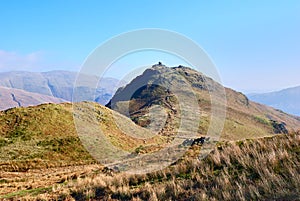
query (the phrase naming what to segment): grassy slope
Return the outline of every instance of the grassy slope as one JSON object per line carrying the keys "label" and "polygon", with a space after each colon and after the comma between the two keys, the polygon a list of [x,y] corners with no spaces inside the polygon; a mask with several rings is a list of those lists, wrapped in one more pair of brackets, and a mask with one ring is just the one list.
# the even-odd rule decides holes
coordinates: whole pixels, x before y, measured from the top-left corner
{"label": "grassy slope", "polygon": [[[280,135],[270,138],[232,142],[223,142],[204,160],[198,162],[195,157],[199,151],[199,147],[194,147],[176,164],[164,170],[145,175],[133,176],[120,173],[105,173],[101,167],[95,167],[87,165],[77,167],[72,165],[86,164],[95,162],[81,144],[76,134],[73,120],[71,104],[46,104],[34,107],[11,109],[0,113],[0,130],[1,174],[0,183],[2,198],[20,198],[34,200],[38,198],[49,199],[59,198],[78,199],[94,198],[99,199],[131,200],[148,199],[156,200],[181,199],[231,200],[236,198],[249,200],[258,199],[280,199],[291,200],[300,196],[295,189],[299,189],[300,162],[299,155],[300,138],[299,134],[291,135]],[[133,141],[129,138],[123,138],[124,134],[117,129],[116,125],[112,124],[112,111],[97,104],[92,104],[95,108],[96,118],[102,120],[100,126],[109,134],[118,137],[111,140],[117,144],[121,142],[124,149],[133,150],[143,141]],[[133,123],[123,116],[120,116],[122,122],[132,127]],[[88,103],[81,103],[80,107],[85,108]],[[68,166],[61,169],[53,168],[58,166]],[[42,168],[35,171],[31,168]],[[19,171],[14,174],[8,171]],[[149,143],[155,144],[155,140]]]}
{"label": "grassy slope", "polygon": [[[31,168],[38,168],[64,166],[70,165],[94,163],[95,161],[86,150],[82,144],[77,134],[73,120],[72,105],[67,102],[62,104],[45,104],[34,107],[22,108],[16,108],[0,112],[0,170],[17,171],[25,171]],[[131,136],[125,135],[114,122],[115,117],[125,126],[131,129],[132,133],[140,133],[147,134],[144,129],[140,128],[128,119],[121,115],[115,113],[109,109],[95,103],[86,103],[76,104],[81,108],[88,108],[92,105],[93,109],[87,115],[96,117],[97,122],[88,122],[87,118],[81,121],[85,127],[89,126],[101,129],[109,139],[112,145],[116,146],[129,152],[134,152],[135,149],[145,142],[143,139],[135,139]],[[160,140],[159,137],[147,140],[148,145],[155,144]],[[92,133],[89,140],[94,141]]]}
{"label": "grassy slope", "polygon": [[[253,102],[248,100],[248,98],[242,94],[230,89],[226,88],[227,107],[225,125],[221,137],[222,140],[239,140],[244,139],[265,137],[274,135],[274,128],[272,125],[270,120],[274,120],[279,123],[283,122],[286,124],[286,128],[291,132],[294,132],[300,129],[300,123],[299,118],[296,117],[270,107]],[[208,99],[202,96],[202,100],[209,101]],[[209,115],[209,108],[207,112]]]}
{"label": "grassy slope", "polygon": [[[6,197],[20,197],[27,196],[31,199],[39,195],[48,199],[55,197],[66,198],[69,194],[76,199],[91,197],[98,198],[111,198],[127,200],[133,200],[138,197],[142,199],[165,200],[178,198],[187,199],[233,199],[237,197],[249,199],[272,199],[272,193],[277,192],[276,196],[287,197],[289,194],[300,197],[293,189],[299,189],[299,134],[288,136],[278,136],[270,138],[240,142],[221,143],[219,147],[204,160],[199,163],[193,158],[200,149],[194,147],[181,162],[163,171],[141,176],[132,176],[111,173],[107,174],[102,173],[83,176],[87,179],[77,179],[82,172],[75,170],[61,182],[60,178],[55,179],[51,182],[26,186],[29,180],[22,178],[20,187],[13,187],[4,193],[15,191],[15,193],[6,195]],[[9,171],[18,171],[25,174],[35,168],[45,168],[95,163],[95,161],[83,147],[77,135],[72,114],[72,104],[46,104],[34,107],[11,109],[0,113],[0,167],[1,175],[7,175]],[[287,124],[287,128],[291,130],[299,128],[299,119],[268,107],[251,102],[243,95],[226,88],[228,102],[227,117],[222,138],[226,140],[238,140],[248,138],[254,138],[273,135],[274,131],[268,119],[273,119]],[[101,105],[91,103],[81,103],[77,106],[85,111],[90,109],[90,104],[95,108],[87,112],[98,121],[91,120],[90,115],[84,116],[81,123],[85,126],[92,127],[91,132],[99,126],[113,145],[129,152],[134,152],[142,145],[155,150],[158,143],[164,142],[164,138],[151,138],[146,142],[142,139],[136,139],[132,136],[125,135],[114,122],[114,118],[118,118],[125,126],[131,129],[132,133],[144,133],[145,131],[134,124],[128,119]],[[208,91],[196,89],[201,109],[202,118],[199,133],[203,134],[209,123],[210,104]],[[0,179],[0,184],[7,187],[12,186],[9,179]],[[68,187],[60,186],[52,189],[51,185],[56,183],[68,183]],[[168,124],[172,133],[172,123],[176,122],[176,118],[171,116],[169,120],[174,121]],[[53,178],[53,170],[48,169],[51,173],[43,175],[48,178]],[[88,141],[93,142],[97,140],[97,136],[92,136]],[[145,114],[148,108],[143,107],[140,114]],[[170,98],[168,104],[177,101]],[[236,185],[240,186],[237,192]],[[171,108],[165,108],[170,112]],[[21,181],[13,179],[17,183]],[[61,177],[62,173],[56,176]],[[287,178],[292,178],[290,182]],[[70,183],[68,181],[75,180]]]}
{"label": "grassy slope", "polygon": [[17,197],[21,197],[31,200],[37,199],[82,200],[90,199],[95,200],[300,200],[300,194],[298,190],[300,187],[300,133],[283,135],[253,140],[246,140],[234,142],[226,142],[220,143],[208,157],[200,161],[195,158],[202,147],[194,146],[182,159],[172,166],[164,170],[144,175],[128,175],[121,173],[101,173],[95,174],[79,179],[69,179],[68,185],[59,185],[54,188],[39,192],[41,190],[23,192],[25,191],[5,196],[8,198],[13,196]]}
{"label": "grassy slope", "polygon": [[0,113],[0,168],[9,170],[20,171],[33,167],[39,168],[69,165],[79,163],[91,163],[93,160],[81,144],[79,139],[76,134],[71,111],[71,104],[62,104],[58,105],[52,104],[44,104],[36,107],[20,108],[11,109]]}

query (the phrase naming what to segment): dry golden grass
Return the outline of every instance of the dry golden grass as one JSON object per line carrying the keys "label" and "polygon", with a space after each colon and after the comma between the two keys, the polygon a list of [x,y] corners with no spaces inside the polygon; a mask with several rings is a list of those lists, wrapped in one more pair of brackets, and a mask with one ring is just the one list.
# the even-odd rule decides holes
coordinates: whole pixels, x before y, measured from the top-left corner
{"label": "dry golden grass", "polygon": [[0,195],[3,195],[20,191],[26,192],[26,190],[32,190],[41,188],[44,189],[52,188],[52,185],[57,184],[62,184],[68,181],[79,178],[89,176],[87,175],[95,174],[103,170],[103,166],[95,164],[93,165],[88,165],[72,166],[42,169],[31,169],[26,172],[14,172],[0,171]]}
{"label": "dry golden grass", "polygon": [[[122,173],[115,173],[94,165],[86,165],[96,162],[82,145],[75,128],[71,104],[47,104],[34,107],[13,109],[0,113],[0,199],[29,200],[175,200],[285,200],[299,199],[298,190],[300,186],[299,134],[283,135],[255,140],[253,138],[271,136],[274,132],[268,118],[286,122],[288,127],[291,131],[299,126],[299,119],[264,106],[250,102],[242,95],[227,89],[228,106],[227,111],[227,117],[221,139],[230,140],[239,140],[247,138],[252,138],[252,140],[235,141],[219,143],[213,152],[205,160],[197,161],[196,156],[201,152],[201,147],[196,146],[189,150],[183,158],[175,164],[164,170],[142,175],[129,175]],[[87,110],[90,104],[94,105],[92,111],[96,120],[91,120],[90,115],[84,116],[83,128],[94,129],[101,128],[111,144],[129,152],[135,152],[141,154],[158,150],[166,144],[167,138],[161,135],[145,140],[124,133],[114,122],[113,118],[119,118],[119,122],[129,129],[129,133],[145,135],[145,129],[139,127],[127,118],[95,103],[80,103],[80,109]],[[201,91],[198,96],[202,116],[199,134],[204,134],[209,124],[210,112],[209,93]],[[175,116],[170,115],[164,133],[174,132],[177,124]],[[91,144],[95,144],[98,136],[92,136],[87,132],[88,139]]]}
{"label": "dry golden grass", "polygon": [[300,200],[300,133],[287,135],[280,135],[272,137],[253,140],[249,140],[225,142],[219,143],[212,153],[208,155],[205,159],[199,161],[194,157],[201,151],[201,147],[197,146],[192,147],[186,155],[179,161],[175,164],[163,170],[147,174],[137,175],[128,175],[124,173],[99,172],[98,174],[92,174],[86,177],[72,180],[62,185],[56,185],[44,192],[33,194],[32,192],[22,196],[15,195],[15,199],[42,200],[150,200],[263,200]]}

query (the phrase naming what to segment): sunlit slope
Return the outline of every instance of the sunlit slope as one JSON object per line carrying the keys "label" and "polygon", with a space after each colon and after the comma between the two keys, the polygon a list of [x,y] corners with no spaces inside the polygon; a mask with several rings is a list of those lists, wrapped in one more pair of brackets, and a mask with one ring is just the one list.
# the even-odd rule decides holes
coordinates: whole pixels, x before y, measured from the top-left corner
{"label": "sunlit slope", "polygon": [[[85,172],[65,168],[51,171],[55,171],[50,178],[56,181],[62,173],[62,171],[69,172],[70,177],[63,177],[64,184],[58,184],[46,185],[43,183],[37,187],[40,178],[34,178],[34,183],[32,186],[28,181],[22,184],[19,179],[9,183],[0,183],[0,187],[5,187],[6,193],[1,195],[0,190],[0,198],[20,200],[120,200],[128,201],[141,200],[288,200],[290,201],[299,200],[300,196],[299,188],[300,184],[300,137],[299,133],[292,133],[288,135],[280,135],[258,139],[219,143],[209,155],[204,160],[198,160],[197,156],[201,150],[201,146],[193,146],[186,154],[183,158],[169,167],[162,170],[146,174],[136,175],[131,175],[115,172],[104,172],[99,169],[92,174],[88,170],[96,167],[81,167]],[[17,184],[19,187],[15,192],[10,193],[9,189],[14,189]],[[4,175],[5,181],[9,182],[9,174]],[[29,177],[21,174],[21,178],[25,180]],[[28,190],[29,185],[33,187]],[[44,177],[52,174],[48,173]],[[29,175],[33,177],[36,175]]]}
{"label": "sunlit slope", "polygon": [[[116,113],[105,107],[95,103],[85,102],[75,104],[74,108],[71,103],[55,104],[45,104],[33,107],[23,108],[15,108],[0,112],[0,168],[10,170],[20,170],[35,167],[45,167],[60,166],[91,163],[96,162],[82,144],[82,140],[96,141],[99,132],[103,133],[108,141],[109,146],[115,147],[127,153],[135,152],[136,148],[143,144],[151,145],[152,144],[158,144],[159,138],[149,138],[146,140],[142,138],[148,137],[150,133],[136,125],[129,119],[122,115]],[[77,129],[90,127],[94,129],[89,133],[90,137],[85,139],[83,134],[78,135]],[[123,127],[127,127],[132,132],[138,136],[130,136],[114,122],[118,121]],[[82,119],[75,126],[73,114],[73,108]],[[83,111],[88,112],[81,116],[78,114],[78,107]],[[104,150],[108,147],[100,147],[99,150]]]}

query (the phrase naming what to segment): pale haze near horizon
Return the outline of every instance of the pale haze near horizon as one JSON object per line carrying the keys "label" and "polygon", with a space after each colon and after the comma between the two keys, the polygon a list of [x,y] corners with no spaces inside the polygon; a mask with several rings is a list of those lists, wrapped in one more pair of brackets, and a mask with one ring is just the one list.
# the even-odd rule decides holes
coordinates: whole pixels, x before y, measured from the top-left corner
{"label": "pale haze near horizon", "polygon": [[[300,12],[300,1],[294,1],[262,1],[240,2],[236,1],[216,2],[192,1],[185,2],[181,1],[112,1],[108,2],[92,1],[40,1],[2,1],[0,11],[0,23],[1,27],[0,38],[0,71],[41,71],[62,70],[79,71],[82,64],[88,55],[98,46],[112,37],[128,31],[145,28],[156,28],[174,31],[184,35],[199,44],[208,54],[216,65],[224,85],[245,93],[274,91],[289,87],[300,85],[299,77],[300,71]],[[157,52],[147,53],[124,57],[112,67],[109,75],[120,79],[140,66],[153,64],[160,61],[169,66],[185,65],[184,61],[172,55]]]}

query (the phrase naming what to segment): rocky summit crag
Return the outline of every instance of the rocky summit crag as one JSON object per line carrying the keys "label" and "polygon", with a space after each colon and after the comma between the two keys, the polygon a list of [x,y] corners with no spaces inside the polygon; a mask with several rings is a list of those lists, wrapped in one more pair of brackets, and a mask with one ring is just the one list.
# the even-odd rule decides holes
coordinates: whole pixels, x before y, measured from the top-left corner
{"label": "rocky summit crag", "polygon": [[[162,121],[165,121],[164,127],[160,130],[162,135],[171,135],[178,126],[180,119],[180,104],[193,105],[191,99],[185,99],[182,104],[176,97],[177,90],[186,91],[192,91],[196,97],[199,108],[199,113],[201,114],[200,123],[198,130],[198,136],[206,135],[210,122],[212,107],[211,94],[215,93],[216,102],[220,104],[226,104],[226,118],[223,131],[221,135],[221,139],[228,140],[234,140],[270,136],[279,133],[298,130],[300,126],[300,122],[298,118],[267,106],[250,101],[245,95],[241,93],[225,87],[226,98],[226,102],[221,101],[225,99],[217,96],[222,94],[222,85],[216,82],[212,79],[195,70],[188,67],[181,66],[169,68],[163,65],[155,65],[145,71],[142,75],[138,76],[125,86],[119,89],[106,106],[131,118],[137,124],[144,127],[151,127],[154,122],[151,118],[151,112],[155,111],[157,118],[161,117],[161,121],[156,119],[157,124]],[[195,108],[190,108],[190,112],[194,112]],[[161,124],[156,126],[160,129]],[[155,110],[158,106],[161,109]]]}

